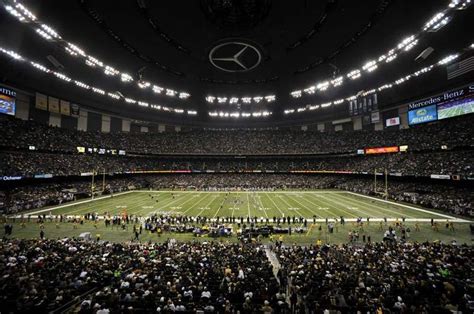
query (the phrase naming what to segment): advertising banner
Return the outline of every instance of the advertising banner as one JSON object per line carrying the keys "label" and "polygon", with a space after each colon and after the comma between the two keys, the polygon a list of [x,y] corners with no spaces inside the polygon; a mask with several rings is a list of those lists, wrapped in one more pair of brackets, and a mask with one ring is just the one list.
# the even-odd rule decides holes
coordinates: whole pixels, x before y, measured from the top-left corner
{"label": "advertising banner", "polygon": [[0,87],[0,113],[14,116],[15,115],[16,103],[16,92],[12,90],[5,88]]}
{"label": "advertising banner", "polygon": [[424,107],[408,111],[408,119],[409,125],[413,125],[423,123],[425,123],[438,120],[437,119],[437,110],[436,105],[432,105]]}
{"label": "advertising banner", "polygon": [[400,125],[400,119],[399,117],[396,117],[392,118],[386,119],[386,125],[387,127]]}
{"label": "advertising banner", "polygon": [[397,146],[389,146],[391,147],[387,147],[369,148],[365,149],[365,154],[373,154],[390,153],[394,153],[399,152],[399,147]]}

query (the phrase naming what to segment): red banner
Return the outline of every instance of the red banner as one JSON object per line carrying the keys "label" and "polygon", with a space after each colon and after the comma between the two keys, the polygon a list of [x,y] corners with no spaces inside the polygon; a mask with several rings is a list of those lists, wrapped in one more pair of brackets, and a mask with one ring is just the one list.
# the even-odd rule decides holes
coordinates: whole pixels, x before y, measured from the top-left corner
{"label": "red banner", "polygon": [[385,147],[373,148],[369,148],[365,149],[365,154],[373,154],[390,153],[394,153],[399,152],[399,147],[397,146],[393,146],[389,147]]}

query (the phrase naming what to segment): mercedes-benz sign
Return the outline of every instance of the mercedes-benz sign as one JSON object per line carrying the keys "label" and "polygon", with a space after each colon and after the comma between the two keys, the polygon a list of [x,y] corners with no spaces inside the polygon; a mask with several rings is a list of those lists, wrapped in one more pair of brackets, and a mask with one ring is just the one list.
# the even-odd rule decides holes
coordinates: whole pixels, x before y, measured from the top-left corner
{"label": "mercedes-benz sign", "polygon": [[258,48],[248,43],[237,41],[231,41],[216,45],[209,53],[209,60],[213,66],[223,71],[230,72],[244,72],[252,70],[259,65],[262,59],[262,56]]}

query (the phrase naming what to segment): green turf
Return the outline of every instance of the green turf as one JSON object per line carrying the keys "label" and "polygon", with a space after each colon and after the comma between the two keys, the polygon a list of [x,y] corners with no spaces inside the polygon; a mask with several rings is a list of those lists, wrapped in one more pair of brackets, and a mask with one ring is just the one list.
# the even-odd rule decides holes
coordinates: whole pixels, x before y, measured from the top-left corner
{"label": "green turf", "polygon": [[292,216],[323,219],[343,216],[347,218],[365,217],[378,218],[399,218],[416,219],[425,218],[446,219],[445,214],[429,211],[419,211],[417,207],[394,203],[343,191],[323,191],[253,192],[204,192],[137,191],[115,196],[113,198],[107,197],[91,201],[80,201],[74,204],[68,204],[39,211],[42,213],[51,214],[80,215],[93,212],[103,215],[104,213],[120,215],[125,212],[129,215],[149,216],[154,213],[194,216],[203,216],[211,218],[220,217],[257,217],[267,218]]}
{"label": "green turf", "polygon": [[[381,241],[385,230],[394,225],[392,219],[406,217],[406,225],[412,229],[410,241],[432,241],[437,240],[449,242],[454,239],[461,243],[471,243],[473,237],[470,233],[468,221],[453,218],[447,218],[445,213],[436,212],[406,204],[399,204],[344,191],[319,190],[314,191],[240,192],[204,192],[136,191],[117,195],[112,198],[106,197],[93,200],[81,200],[77,202],[40,210],[41,214],[50,214],[81,215],[91,212],[100,214],[121,215],[126,211],[128,215],[148,216],[154,213],[210,217],[248,217],[269,218],[271,223],[273,217],[294,216],[308,218],[309,231],[304,234],[285,235],[282,240],[286,243],[313,244],[319,239],[325,243],[348,243],[348,231],[359,230],[361,235],[371,236],[373,241]],[[105,228],[103,220],[96,224],[86,221],[83,225],[79,224],[75,226],[71,223],[57,223],[53,221],[44,223],[46,238],[57,238],[77,236],[83,232],[90,232],[94,238],[99,234],[102,240],[120,242],[132,240],[132,224],[125,230],[118,228]],[[14,228],[13,236],[21,238],[38,238],[40,228],[33,218],[22,227],[18,218],[13,222]],[[171,238],[183,241],[195,240],[210,241],[208,237],[197,238],[190,234],[165,233],[161,237],[144,232],[140,237],[141,241],[161,242]],[[337,224],[335,233],[328,234],[324,219],[338,218],[343,215],[348,221],[345,226]],[[353,220],[358,217],[364,217],[364,229],[360,231]],[[433,231],[429,221],[432,217],[439,221],[439,231]],[[455,231],[448,230],[444,226],[447,219],[455,221]],[[375,218],[389,218],[388,224],[380,224]],[[217,241],[238,241],[234,236]],[[415,219],[419,221],[420,231],[415,231]],[[366,217],[371,217],[371,222],[367,226]],[[313,226],[313,216],[318,219]],[[293,229],[302,224],[292,224]],[[265,243],[269,242],[269,238],[261,240]],[[38,211],[31,211],[34,217]],[[234,232],[239,227],[234,225]]]}
{"label": "green turf", "polygon": [[[372,240],[377,242],[382,240],[384,231],[388,229],[388,226],[394,226],[394,223],[382,224],[382,231],[378,222],[372,222],[364,227],[362,232],[354,223],[348,223],[344,226],[338,225],[333,234],[328,233],[324,223],[318,223],[305,234],[300,234],[284,235],[282,239],[285,244],[297,244],[304,245],[315,244],[318,239],[325,243],[334,243],[339,244],[348,242],[348,232],[355,230],[360,230],[360,243],[362,243],[362,235],[371,236]],[[85,222],[83,225],[77,224],[75,228],[73,223],[65,223],[45,222],[44,227],[45,237],[51,239],[69,237],[77,237],[83,232],[90,232],[94,239],[99,235],[101,240],[116,242],[124,242],[132,240],[133,236],[132,232],[133,226],[131,223],[125,231],[120,228],[105,227],[103,222],[98,223],[96,228],[92,222]],[[463,243],[472,244],[473,237],[470,233],[468,224],[464,223],[455,223],[455,232],[445,228],[444,224],[440,224],[439,231],[433,231],[429,223],[419,223],[420,231],[415,231],[415,224],[408,221],[405,225],[411,228],[412,232],[409,241],[416,241],[420,242],[431,241],[441,241],[448,243],[455,239],[459,243]],[[140,237],[140,242],[151,241],[161,243],[171,238],[177,239],[179,241],[208,241],[212,240],[217,241],[227,241],[234,242],[238,241],[237,237],[223,238],[214,239],[207,237],[195,237],[191,234],[169,233],[163,233],[159,238],[155,232],[154,234],[144,231]],[[13,233],[12,237],[19,238],[39,238],[40,227],[37,223],[33,222],[26,223],[24,228],[17,222],[13,223]],[[261,238],[262,243],[270,243],[270,238]],[[280,239],[278,235],[275,235],[274,240]],[[237,225],[233,226],[237,231]]]}

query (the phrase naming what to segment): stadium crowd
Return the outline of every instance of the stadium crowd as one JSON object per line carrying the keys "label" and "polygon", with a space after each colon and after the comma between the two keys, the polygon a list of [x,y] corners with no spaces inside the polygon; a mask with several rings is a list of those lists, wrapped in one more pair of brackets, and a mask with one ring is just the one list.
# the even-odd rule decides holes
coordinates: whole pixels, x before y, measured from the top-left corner
{"label": "stadium crowd", "polygon": [[272,272],[272,267],[261,247],[244,246],[239,244],[203,243],[129,244],[82,242],[70,239],[61,240],[11,240],[0,243],[0,266],[3,275],[0,279],[1,299],[0,303],[2,311],[43,312],[57,308],[90,289],[97,288],[80,303],[80,313],[157,312],[208,312],[231,313],[237,310],[248,313],[261,309],[279,291],[277,281]]}
{"label": "stadium crowd", "polygon": [[44,312],[60,308],[82,313],[190,312],[199,313],[327,313],[331,310],[352,313],[449,313],[453,311],[471,312],[474,308],[472,285],[474,277],[473,250],[471,246],[446,245],[439,243],[388,243],[334,246],[325,245],[305,247],[277,245],[272,249],[281,266],[274,266],[278,276],[273,276],[273,268],[265,248],[257,244],[223,243],[209,242],[177,243],[170,241],[163,244],[88,242],[71,239],[53,240],[11,240],[0,241],[0,306],[4,312]]}
{"label": "stadium crowd", "polygon": [[0,175],[33,177],[38,174],[51,174],[55,176],[74,176],[93,171],[112,173],[124,173],[134,171],[167,170],[183,170],[204,171],[208,170],[242,172],[255,170],[281,172],[308,170],[327,171],[373,172],[386,170],[390,173],[396,173],[413,176],[428,176],[432,174],[451,175],[458,175],[464,177],[474,177],[474,155],[472,150],[466,151],[450,151],[431,153],[404,153],[373,155],[330,156],[290,158],[198,158],[176,159],[145,156],[108,156],[88,154],[60,154],[25,152],[6,152],[0,153]]}
{"label": "stadium crowd", "polygon": [[378,243],[361,246],[344,245],[339,247],[330,246],[318,247],[276,247],[275,252],[282,267],[279,274],[280,282],[287,282],[293,303],[292,307],[298,308],[300,314],[310,312],[323,313],[327,308],[345,313],[468,313],[474,310],[472,284],[474,278],[472,253],[472,246],[457,246],[440,244],[416,243],[394,244]]}
{"label": "stadium crowd", "polygon": [[[116,178],[112,177],[106,179],[105,189],[103,192],[100,179],[95,188],[95,194],[105,194],[143,188],[160,189],[174,189],[179,190],[192,188],[205,190],[234,189],[261,190],[266,189],[339,189],[351,191],[367,195],[381,195],[384,191],[383,183],[378,182],[378,194],[374,192],[374,182],[372,178],[349,175],[316,175],[294,174],[242,174],[213,174],[147,175]],[[401,201],[450,212],[456,214],[474,217],[474,211],[472,207],[473,196],[470,187],[460,187],[438,183],[414,182],[389,179],[388,199]],[[6,188],[0,193],[3,212],[14,213],[29,209],[38,208],[49,205],[56,205],[64,202],[83,197],[91,197],[91,182],[87,180],[60,184],[33,184],[21,186],[14,188]]]}
{"label": "stadium crowd", "polygon": [[115,149],[121,149],[129,153],[156,154],[285,154],[354,152],[358,149],[369,147],[408,145],[411,150],[439,150],[443,144],[450,148],[460,146],[465,147],[474,145],[473,135],[474,131],[470,117],[461,117],[453,119],[448,119],[432,124],[414,126],[402,130],[368,131],[364,130],[358,131],[325,132],[293,130],[260,130],[256,131],[248,130],[194,130],[179,132],[147,133],[135,133],[123,132],[115,133],[87,132],[51,127],[31,121],[24,121],[16,119],[0,119],[0,128],[4,131],[0,140],[0,147],[19,149],[27,149],[32,145],[41,150],[52,152],[76,152],[76,147]]}

